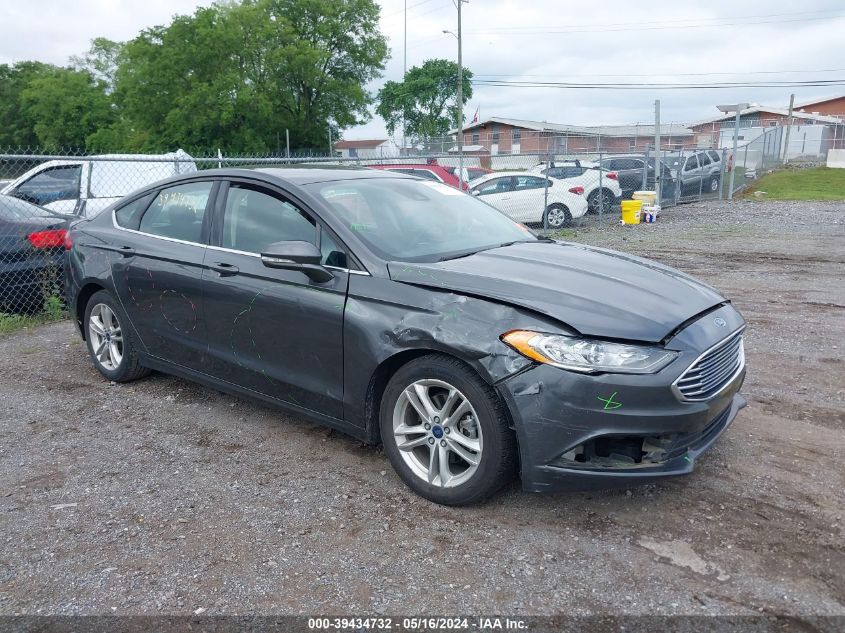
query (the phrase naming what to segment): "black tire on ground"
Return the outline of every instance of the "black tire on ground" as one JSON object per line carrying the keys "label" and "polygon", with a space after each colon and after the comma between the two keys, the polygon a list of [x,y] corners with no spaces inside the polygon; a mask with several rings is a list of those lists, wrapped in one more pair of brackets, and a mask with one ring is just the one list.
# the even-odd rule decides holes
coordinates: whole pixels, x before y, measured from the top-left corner
{"label": "black tire on ground", "polygon": [[568,208],[564,205],[559,203],[549,205],[545,211],[542,226],[549,229],[560,229],[571,225],[572,219],[572,215]]}
{"label": "black tire on ground", "polygon": [[[118,303],[108,291],[101,290],[91,296],[86,307],[83,325],[86,333],[86,346],[93,363],[99,372],[107,379],[116,382],[128,382],[142,378],[150,374],[151,370],[141,365],[139,360],[137,344],[128,325],[128,319]],[[104,366],[97,358],[92,345],[92,337],[90,328],[91,314],[94,308],[101,304],[107,306],[112,312],[117,320],[122,338],[123,348],[122,360],[112,370]]]}
{"label": "black tire on ground", "polygon": [[598,214],[600,210],[599,202],[603,197],[603,203],[601,209],[601,213],[608,213],[612,212],[616,201],[616,198],[611,190],[603,188],[601,190],[597,189],[592,192],[588,198],[588,213],[593,214]]}
{"label": "black tire on ground", "polygon": [[[499,490],[512,480],[516,472],[517,459],[517,443],[515,435],[509,426],[509,418],[504,404],[491,386],[484,382],[478,374],[458,359],[442,354],[431,354],[414,359],[399,369],[389,381],[380,404],[380,429],[384,449],[393,467],[405,483],[417,494],[435,503],[452,506],[462,506],[481,502]],[[482,440],[481,456],[475,473],[466,481],[453,487],[441,487],[430,483],[412,471],[402,458],[393,431],[393,417],[396,404],[405,389],[416,381],[426,379],[440,380],[454,387],[467,398],[475,410]]]}
{"label": "black tire on ground", "polygon": [[719,178],[717,177],[712,177],[709,184],[710,192],[714,193],[718,192],[719,186]]}

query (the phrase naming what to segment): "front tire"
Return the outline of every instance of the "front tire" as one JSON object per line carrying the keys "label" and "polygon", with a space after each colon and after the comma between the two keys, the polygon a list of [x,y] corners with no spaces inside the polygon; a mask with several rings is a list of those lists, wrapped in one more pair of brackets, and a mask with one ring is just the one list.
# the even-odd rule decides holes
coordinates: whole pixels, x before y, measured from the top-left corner
{"label": "front tire", "polygon": [[571,213],[565,205],[561,204],[551,204],[545,211],[543,221],[543,227],[554,230],[560,229],[571,225],[572,219]]}
{"label": "front tire", "polygon": [[127,327],[127,319],[111,294],[105,291],[99,291],[92,295],[86,307],[85,313],[86,343],[89,354],[97,370],[107,379],[116,382],[128,382],[148,375],[150,370],[142,366],[139,360],[136,341]]}
{"label": "front tire", "polygon": [[399,369],[389,382],[383,396],[380,409],[380,428],[384,449],[393,467],[406,484],[420,496],[439,504],[457,506],[478,503],[499,490],[513,478],[516,468],[517,452],[516,439],[509,425],[505,406],[493,389],[461,361],[448,356],[437,354],[415,359]]}

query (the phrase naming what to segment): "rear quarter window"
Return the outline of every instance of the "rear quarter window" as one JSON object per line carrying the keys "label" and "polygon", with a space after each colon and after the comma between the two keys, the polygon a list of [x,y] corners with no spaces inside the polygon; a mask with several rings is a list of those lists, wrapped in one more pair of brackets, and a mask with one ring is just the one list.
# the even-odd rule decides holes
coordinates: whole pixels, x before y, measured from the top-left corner
{"label": "rear quarter window", "polygon": [[115,220],[120,227],[136,230],[139,228],[140,219],[153,194],[149,194],[124,205],[115,210]]}

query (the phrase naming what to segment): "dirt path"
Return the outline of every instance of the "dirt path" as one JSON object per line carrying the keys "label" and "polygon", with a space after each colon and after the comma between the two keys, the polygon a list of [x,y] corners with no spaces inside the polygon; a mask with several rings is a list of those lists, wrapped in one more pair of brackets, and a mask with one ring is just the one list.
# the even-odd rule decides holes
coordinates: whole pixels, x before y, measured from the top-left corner
{"label": "dirt path", "polygon": [[530,496],[514,486],[482,507],[455,509],[433,506],[405,489],[380,451],[273,410],[161,375],[126,386],[109,385],[95,372],[69,322],[0,338],[0,370],[3,376],[0,419],[0,613],[189,613],[202,608],[208,613],[467,614],[633,613],[744,614],[764,612],[845,615],[845,362],[845,204],[704,203],[672,209],[654,226],[627,227],[593,222],[573,239],[649,256],[695,274],[731,297],[750,323],[747,339],[749,374],[744,390],[750,404],[692,476],[628,491]]}

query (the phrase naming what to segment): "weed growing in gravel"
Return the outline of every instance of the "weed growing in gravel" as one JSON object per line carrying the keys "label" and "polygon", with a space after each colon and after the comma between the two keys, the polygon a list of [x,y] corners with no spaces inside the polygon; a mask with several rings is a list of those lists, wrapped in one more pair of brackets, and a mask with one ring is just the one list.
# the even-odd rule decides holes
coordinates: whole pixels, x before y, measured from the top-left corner
{"label": "weed growing in gravel", "polygon": [[42,311],[36,314],[24,314],[0,313],[0,336],[7,335],[14,332],[43,324],[61,320],[67,318],[67,313],[64,305],[58,297],[50,296],[46,300]]}

